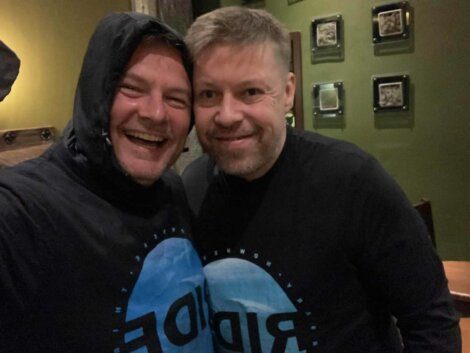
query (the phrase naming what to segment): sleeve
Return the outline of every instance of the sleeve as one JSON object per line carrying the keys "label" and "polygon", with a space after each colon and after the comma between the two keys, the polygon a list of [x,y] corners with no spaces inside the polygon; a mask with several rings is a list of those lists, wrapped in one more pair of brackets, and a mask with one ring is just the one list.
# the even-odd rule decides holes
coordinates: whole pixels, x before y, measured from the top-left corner
{"label": "sleeve", "polygon": [[37,295],[40,278],[48,269],[44,268],[38,260],[36,255],[41,252],[42,245],[37,240],[37,233],[31,215],[27,212],[23,205],[13,193],[6,191],[0,187],[0,314],[0,352],[26,352],[32,345],[33,333],[36,320],[33,309],[38,299]]}
{"label": "sleeve", "polygon": [[[5,212],[1,212],[0,227],[0,298],[2,298],[0,302],[0,339],[2,352],[14,352],[21,351],[21,322],[28,322],[25,318],[27,311],[25,310],[24,289],[18,277],[18,271],[21,271],[22,265],[15,262],[16,253],[17,251],[12,243],[16,232],[8,223]],[[0,201],[0,207],[5,207],[4,203]]]}
{"label": "sleeve", "polygon": [[397,319],[397,324],[403,339],[404,353],[434,352],[439,353],[453,353],[460,352],[461,341],[458,324],[459,320],[450,295],[442,263],[432,244],[425,225],[418,213],[416,212],[399,186],[374,159],[370,157],[357,174],[355,182],[356,187],[351,198],[353,227],[360,238],[359,270],[365,287],[370,295]]}

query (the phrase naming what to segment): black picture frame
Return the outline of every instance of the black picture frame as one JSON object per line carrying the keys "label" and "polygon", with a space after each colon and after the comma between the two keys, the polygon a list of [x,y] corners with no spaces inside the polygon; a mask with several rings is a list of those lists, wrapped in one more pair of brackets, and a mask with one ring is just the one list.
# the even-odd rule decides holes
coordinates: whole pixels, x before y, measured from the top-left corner
{"label": "black picture frame", "polygon": [[374,76],[372,80],[373,82],[373,109],[375,113],[386,112],[393,112],[408,111],[410,108],[410,100],[409,96],[410,88],[410,78],[408,74],[395,74],[397,75]]}
{"label": "black picture frame", "polygon": [[302,88],[302,61],[301,38],[301,33],[297,31],[289,33],[290,38],[291,54],[291,58],[290,69],[294,74],[296,78],[296,86],[294,100],[294,104],[291,113],[293,114],[293,118],[289,115],[286,119],[287,121],[291,121],[289,125],[294,126],[299,129],[304,129],[303,99]]}
{"label": "black picture frame", "polygon": [[311,23],[311,50],[314,55],[321,52],[341,51],[343,44],[342,14],[337,14],[332,16],[313,19]]}
{"label": "black picture frame", "polygon": [[373,7],[372,10],[372,40],[374,44],[377,44],[394,41],[400,41],[410,39],[410,32],[411,16],[409,1],[402,1]]}
{"label": "black picture frame", "polygon": [[314,118],[337,118],[343,116],[344,112],[344,86],[342,81],[336,81],[338,82],[320,83],[315,83],[312,88],[313,108],[313,112]]}

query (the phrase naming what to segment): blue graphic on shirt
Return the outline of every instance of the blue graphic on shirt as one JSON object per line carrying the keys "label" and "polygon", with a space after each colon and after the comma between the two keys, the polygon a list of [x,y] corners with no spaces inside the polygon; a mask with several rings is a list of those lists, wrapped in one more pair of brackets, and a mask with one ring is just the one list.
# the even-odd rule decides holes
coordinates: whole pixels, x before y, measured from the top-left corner
{"label": "blue graphic on shirt", "polygon": [[298,353],[307,351],[306,332],[302,332],[303,322],[302,317],[284,291],[271,275],[260,267],[246,260],[235,258],[226,258],[207,264],[204,268],[210,296],[209,302],[213,316],[213,328],[218,352],[230,352],[263,353],[267,352],[280,353]]}
{"label": "blue graphic on shirt", "polygon": [[208,324],[208,309],[204,299],[204,278],[201,263],[191,244],[187,239],[179,238],[170,238],[159,243],[145,258],[142,269],[129,299],[126,316],[126,333],[124,337],[126,347],[129,352],[140,353],[174,353],[212,352],[212,343],[210,331]]}

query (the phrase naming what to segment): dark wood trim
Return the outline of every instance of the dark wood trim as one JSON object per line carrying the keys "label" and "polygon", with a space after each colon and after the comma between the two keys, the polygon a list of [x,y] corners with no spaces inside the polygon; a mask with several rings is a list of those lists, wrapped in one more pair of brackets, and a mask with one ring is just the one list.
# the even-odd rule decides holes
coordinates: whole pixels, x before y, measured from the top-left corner
{"label": "dark wood trim", "polygon": [[291,60],[292,71],[296,77],[296,89],[295,96],[294,100],[293,113],[295,117],[295,127],[300,129],[304,129],[303,107],[302,80],[302,63],[301,40],[301,32],[290,32],[291,46],[291,51],[292,55]]}
{"label": "dark wood trim", "polygon": [[18,129],[4,130],[0,130],[0,151],[12,150],[25,147],[52,143],[55,139],[55,129],[51,126],[42,126],[44,127],[30,128]]}

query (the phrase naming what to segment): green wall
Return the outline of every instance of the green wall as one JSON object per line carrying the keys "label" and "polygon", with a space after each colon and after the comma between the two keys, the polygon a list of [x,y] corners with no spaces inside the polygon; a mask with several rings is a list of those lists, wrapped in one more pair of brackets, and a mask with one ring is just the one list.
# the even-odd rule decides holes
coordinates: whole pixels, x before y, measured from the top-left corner
{"label": "green wall", "polygon": [[83,57],[88,41],[95,26],[100,18],[111,11],[130,11],[130,0],[15,0],[11,1],[1,0],[0,5],[0,39],[16,52],[21,61],[20,72],[11,92],[0,105],[0,130],[33,127],[51,125],[61,131],[71,116],[75,88]]}
{"label": "green wall", "polygon": [[[470,96],[470,20],[470,0],[411,0],[413,33],[413,48],[412,52],[390,55],[375,55],[372,43],[371,7],[384,1],[360,0],[304,0],[288,6],[286,0],[265,0],[265,8],[286,24],[290,31],[300,31],[302,38],[303,91],[305,128],[326,135],[353,142],[376,157],[403,188],[413,203],[424,197],[430,199],[432,204],[438,251],[444,259],[470,260],[470,116],[469,112]],[[372,109],[372,90],[371,77],[374,75],[407,72],[411,77],[412,110],[405,118],[398,116],[374,116]],[[339,13],[344,17],[345,61],[311,64],[309,28],[312,18],[327,16]],[[313,123],[312,112],[311,89],[313,82],[344,81],[346,102],[344,128],[325,128]],[[224,0],[222,6],[236,5],[242,2],[235,0]]]}

